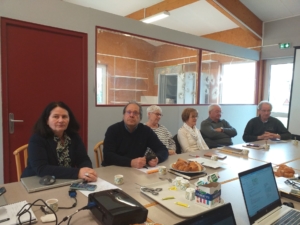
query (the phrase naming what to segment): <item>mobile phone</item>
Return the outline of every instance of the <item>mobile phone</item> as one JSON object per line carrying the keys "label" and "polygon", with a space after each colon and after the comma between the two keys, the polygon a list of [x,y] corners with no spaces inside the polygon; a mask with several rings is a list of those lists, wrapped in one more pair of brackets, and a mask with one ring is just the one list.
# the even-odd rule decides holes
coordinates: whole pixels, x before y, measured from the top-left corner
{"label": "mobile phone", "polygon": [[94,191],[96,189],[97,185],[85,183],[74,183],[70,185],[70,189],[85,190],[90,191]]}
{"label": "mobile phone", "polygon": [[6,188],[5,187],[1,187],[0,190],[0,196],[6,192]]}

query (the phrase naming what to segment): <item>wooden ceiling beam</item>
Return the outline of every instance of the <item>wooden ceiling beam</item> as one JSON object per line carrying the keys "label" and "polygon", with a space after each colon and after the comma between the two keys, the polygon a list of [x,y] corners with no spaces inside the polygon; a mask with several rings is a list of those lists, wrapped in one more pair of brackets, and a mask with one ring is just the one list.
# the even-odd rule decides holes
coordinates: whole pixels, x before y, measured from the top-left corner
{"label": "wooden ceiling beam", "polygon": [[235,23],[241,28],[247,32],[253,37],[258,40],[261,40],[262,38],[263,22],[254,14],[243,4],[238,0],[207,0],[207,2],[211,4],[213,6],[228,18]]}
{"label": "wooden ceiling beam", "polygon": [[161,2],[144,9],[141,9],[126,16],[128,18],[134,19],[136,20],[140,20],[147,17],[151,16],[164,11],[170,11],[184,6],[198,1],[200,0],[165,0]]}

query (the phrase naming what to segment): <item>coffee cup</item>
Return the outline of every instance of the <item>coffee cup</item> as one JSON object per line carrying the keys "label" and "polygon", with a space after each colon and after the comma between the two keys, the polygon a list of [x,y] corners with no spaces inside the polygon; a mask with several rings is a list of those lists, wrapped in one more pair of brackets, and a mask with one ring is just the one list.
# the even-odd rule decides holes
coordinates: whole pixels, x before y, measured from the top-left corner
{"label": "coffee cup", "polygon": [[50,213],[54,213],[48,208],[50,208],[55,212],[59,211],[58,210],[58,199],[48,199],[46,202],[46,203],[48,207],[45,207],[46,212]]}
{"label": "coffee cup", "polygon": [[190,184],[188,180],[184,179],[182,180],[181,181],[180,188],[181,190],[185,190],[190,187]]}
{"label": "coffee cup", "polygon": [[195,189],[193,188],[187,188],[185,192],[185,198],[190,201],[193,201],[195,198]]}
{"label": "coffee cup", "polygon": [[211,160],[216,161],[218,161],[218,156],[214,154],[211,156]]}
{"label": "coffee cup", "polygon": [[184,179],[181,177],[176,177],[173,181],[173,185],[174,185],[179,188],[180,188],[181,184],[181,181]]}
{"label": "coffee cup", "polygon": [[124,183],[124,179],[123,175],[119,174],[114,176],[114,180],[115,184],[120,185]]}
{"label": "coffee cup", "polygon": [[249,150],[245,149],[243,149],[242,152],[243,155],[248,155],[249,154]]}
{"label": "coffee cup", "polygon": [[166,175],[167,174],[167,170],[166,166],[159,166],[159,174],[162,175]]}

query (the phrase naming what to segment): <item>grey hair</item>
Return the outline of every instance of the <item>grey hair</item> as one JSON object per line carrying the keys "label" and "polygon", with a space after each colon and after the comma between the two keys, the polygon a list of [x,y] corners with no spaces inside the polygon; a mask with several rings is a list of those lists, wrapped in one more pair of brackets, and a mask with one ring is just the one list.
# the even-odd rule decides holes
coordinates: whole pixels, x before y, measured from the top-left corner
{"label": "grey hair", "polygon": [[141,104],[140,104],[137,102],[132,100],[130,101],[124,106],[123,111],[123,116],[125,113],[126,109],[128,105],[133,104],[137,105],[139,108],[140,120],[142,120],[142,108]]}
{"label": "grey hair", "polygon": [[210,105],[209,104],[208,111],[209,113],[212,109],[213,110],[214,107],[217,106],[221,108],[222,107],[218,104],[214,103]]}
{"label": "grey hair", "polygon": [[264,100],[262,101],[258,104],[258,105],[257,109],[260,110],[261,110],[263,104],[268,104],[270,107],[272,112],[272,105],[269,101],[265,100]]}
{"label": "grey hair", "polygon": [[152,105],[147,108],[147,113],[155,112],[156,111],[160,111],[158,112],[162,113],[162,111],[161,107],[160,107],[156,105]]}

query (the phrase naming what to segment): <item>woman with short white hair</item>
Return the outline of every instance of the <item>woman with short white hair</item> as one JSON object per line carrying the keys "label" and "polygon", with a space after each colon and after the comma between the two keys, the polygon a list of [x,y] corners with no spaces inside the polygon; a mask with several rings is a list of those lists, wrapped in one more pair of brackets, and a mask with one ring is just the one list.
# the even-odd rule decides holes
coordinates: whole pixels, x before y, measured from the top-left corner
{"label": "woman with short white hair", "polygon": [[156,134],[160,140],[167,148],[169,152],[169,156],[170,155],[176,154],[176,146],[171,134],[166,127],[158,123],[163,115],[162,114],[162,110],[159,106],[155,105],[152,105],[147,108],[148,121],[144,124],[150,127]]}

